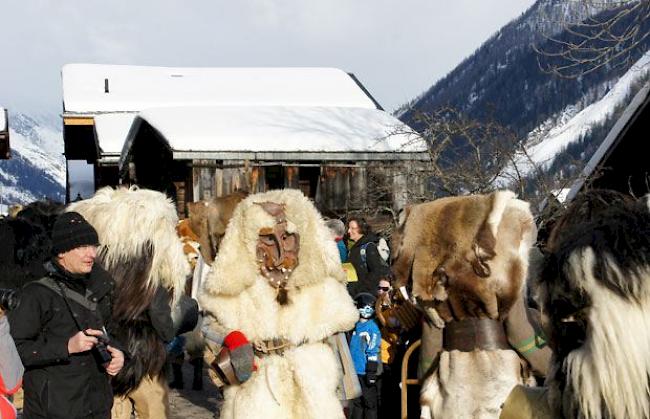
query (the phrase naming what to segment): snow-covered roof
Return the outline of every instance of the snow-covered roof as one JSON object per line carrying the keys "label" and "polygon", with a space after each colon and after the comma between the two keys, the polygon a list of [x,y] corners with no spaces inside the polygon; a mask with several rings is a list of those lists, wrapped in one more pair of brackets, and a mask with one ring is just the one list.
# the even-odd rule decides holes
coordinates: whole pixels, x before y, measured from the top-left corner
{"label": "snow-covered roof", "polygon": [[[335,107],[225,106],[215,107],[179,107],[146,109],[139,114],[134,125],[145,121],[161,134],[176,156],[181,151],[184,158],[206,158],[206,152],[290,152],[294,153],[307,152],[341,153],[352,152],[425,152],[424,144],[408,133],[410,129],[400,121],[386,112],[375,109]],[[138,129],[132,129],[121,157],[121,166],[132,145]]]}
{"label": "snow-covered roof", "polygon": [[640,89],[626,108],[621,116],[614,125],[584,168],[580,177],[572,185],[567,195],[567,201],[571,201],[581,190],[585,182],[610,153],[620,139],[622,135],[638,115],[638,111],[646,104],[650,101],[650,81]]}
{"label": "snow-covered roof", "polygon": [[103,154],[114,154],[119,155],[122,149],[130,129],[133,121],[137,114],[135,113],[111,113],[109,114],[101,114],[94,117],[95,134],[100,148]]}
{"label": "snow-covered roof", "polygon": [[323,106],[377,108],[376,103],[352,77],[343,71],[335,68],[186,68],[83,64],[66,64],[62,70],[64,113],[135,112],[154,107],[199,106],[232,106],[239,105],[262,106]]}
{"label": "snow-covered roof", "polygon": [[0,107],[0,131],[6,131],[7,129],[7,121],[5,115],[5,109],[2,107]]}

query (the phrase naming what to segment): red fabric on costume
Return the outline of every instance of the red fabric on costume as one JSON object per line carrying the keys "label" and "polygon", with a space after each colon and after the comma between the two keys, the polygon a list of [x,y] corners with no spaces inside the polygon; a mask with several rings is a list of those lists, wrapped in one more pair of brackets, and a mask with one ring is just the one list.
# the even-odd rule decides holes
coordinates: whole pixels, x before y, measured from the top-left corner
{"label": "red fabric on costume", "polygon": [[[241,346],[246,345],[250,343],[246,337],[242,332],[236,330],[229,333],[224,339],[224,345],[231,351]],[[255,362],[253,364],[253,371],[257,371],[257,366]]]}
{"label": "red fabric on costume", "polygon": [[229,333],[224,339],[224,344],[230,351],[239,347],[250,343],[246,337],[242,332],[236,330]]}

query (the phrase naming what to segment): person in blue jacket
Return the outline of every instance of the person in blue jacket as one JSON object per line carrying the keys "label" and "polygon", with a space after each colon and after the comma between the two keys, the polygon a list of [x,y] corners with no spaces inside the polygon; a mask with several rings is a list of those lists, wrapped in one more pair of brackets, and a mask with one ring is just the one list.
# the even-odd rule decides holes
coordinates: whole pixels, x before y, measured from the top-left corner
{"label": "person in blue jacket", "polygon": [[337,244],[337,248],[339,252],[341,263],[344,263],[348,261],[348,252],[347,247],[345,243],[344,237],[345,233],[345,224],[339,219],[329,219],[325,221],[331,233],[333,238]]}
{"label": "person in blue jacket", "polygon": [[378,383],[379,369],[381,364],[380,355],[381,334],[378,326],[374,319],[375,315],[375,298],[372,294],[363,292],[358,294],[355,298],[355,302],[359,311],[360,317],[356,324],[350,340],[350,350],[352,358],[361,386],[362,394],[359,398],[352,400],[349,412],[350,419],[377,419],[379,399]]}

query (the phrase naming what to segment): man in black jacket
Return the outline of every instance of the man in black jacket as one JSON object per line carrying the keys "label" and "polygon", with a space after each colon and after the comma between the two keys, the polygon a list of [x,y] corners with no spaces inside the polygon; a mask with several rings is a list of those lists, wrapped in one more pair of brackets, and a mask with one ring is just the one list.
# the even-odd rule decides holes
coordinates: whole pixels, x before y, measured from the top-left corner
{"label": "man in black jacket", "polygon": [[389,269],[387,265],[380,256],[377,246],[378,239],[377,235],[373,233],[368,225],[363,218],[352,217],[348,221],[348,233],[349,237],[354,243],[350,249],[348,255],[348,259],[354,267],[358,278],[357,282],[348,283],[348,290],[351,296],[356,296],[358,293],[365,292],[375,295],[380,278],[389,274]]}
{"label": "man in black jacket", "polygon": [[114,282],[108,273],[94,263],[98,241],[97,231],[79,213],[70,212],[60,215],[54,224],[52,234],[52,257],[46,264],[47,276],[24,287],[19,306],[9,314],[11,329],[19,354],[26,369],[24,376],[24,398],[23,419],[41,418],[60,419],[109,419],[113,400],[109,377],[117,374],[124,365],[124,353],[109,343],[105,345],[104,325],[110,320]]}

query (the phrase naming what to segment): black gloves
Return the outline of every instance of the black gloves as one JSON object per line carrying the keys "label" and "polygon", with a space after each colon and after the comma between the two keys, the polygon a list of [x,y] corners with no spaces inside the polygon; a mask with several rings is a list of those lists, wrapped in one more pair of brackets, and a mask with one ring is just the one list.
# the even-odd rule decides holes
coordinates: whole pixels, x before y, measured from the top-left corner
{"label": "black gloves", "polygon": [[377,381],[377,373],[378,363],[375,361],[368,361],[366,365],[366,383],[370,386],[375,385]]}

